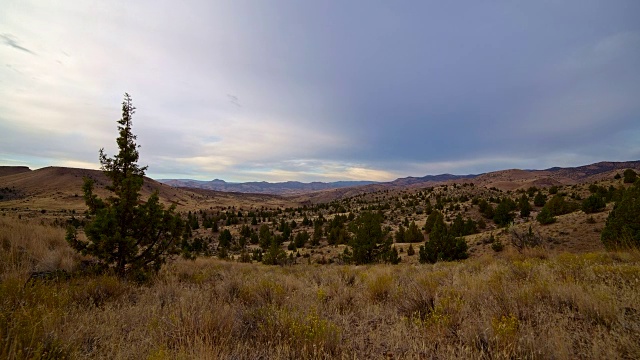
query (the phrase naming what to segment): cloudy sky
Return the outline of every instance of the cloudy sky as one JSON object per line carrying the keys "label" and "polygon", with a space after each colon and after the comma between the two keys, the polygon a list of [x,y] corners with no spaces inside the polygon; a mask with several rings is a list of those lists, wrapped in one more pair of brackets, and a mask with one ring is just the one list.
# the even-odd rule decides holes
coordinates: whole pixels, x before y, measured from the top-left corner
{"label": "cloudy sky", "polygon": [[640,160],[640,0],[488,1],[284,1],[52,1],[0,0],[0,165],[98,167],[98,150],[103,146],[109,155],[114,153],[123,94],[129,92],[137,109],[133,124],[141,149],[141,164],[149,166],[148,175],[155,178],[224,179],[228,181],[276,181],[391,180],[398,177],[445,173],[464,174],[512,168],[541,168],[582,165],[603,160]]}

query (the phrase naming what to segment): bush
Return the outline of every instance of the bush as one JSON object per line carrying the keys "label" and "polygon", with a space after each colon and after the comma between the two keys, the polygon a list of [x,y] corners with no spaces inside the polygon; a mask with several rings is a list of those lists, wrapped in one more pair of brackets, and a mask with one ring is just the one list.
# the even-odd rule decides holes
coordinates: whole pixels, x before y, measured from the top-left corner
{"label": "bush", "polygon": [[514,228],[511,232],[511,243],[518,251],[522,252],[525,248],[529,248],[538,246],[542,245],[543,241],[542,235],[538,232],[534,232],[530,225],[527,232],[521,232]]}
{"label": "bush", "polygon": [[534,200],[534,205],[538,207],[541,207],[545,205],[546,201],[546,197],[540,192],[539,192],[535,195]]}
{"label": "bush", "polygon": [[623,182],[626,183],[633,183],[635,182],[637,178],[637,174],[634,170],[630,169],[628,169],[624,171],[623,175],[624,179]]}
{"label": "bush", "polygon": [[549,209],[545,206],[541,211],[536,218],[536,219],[540,224],[545,225],[551,224],[556,222],[556,220]]}
{"label": "bush", "polygon": [[495,241],[494,241],[491,246],[491,249],[496,252],[500,252],[504,250],[504,244],[499,240]]}
{"label": "bush", "polygon": [[601,239],[607,249],[623,248],[630,247],[640,247],[640,183],[636,183],[625,191],[620,201],[616,203],[613,209],[606,220],[606,224],[601,235]]}
{"label": "bush", "polygon": [[600,196],[596,194],[592,194],[582,202],[582,206],[581,207],[584,212],[588,214],[599,212],[605,209],[606,205],[604,199]]}
{"label": "bush", "polygon": [[419,261],[422,263],[434,263],[438,261],[451,261],[463,259],[467,259],[468,255],[467,251],[468,246],[465,240],[461,238],[457,238],[449,232],[441,215],[437,219],[429,236],[429,240],[426,241],[424,246],[421,246],[419,250]]}

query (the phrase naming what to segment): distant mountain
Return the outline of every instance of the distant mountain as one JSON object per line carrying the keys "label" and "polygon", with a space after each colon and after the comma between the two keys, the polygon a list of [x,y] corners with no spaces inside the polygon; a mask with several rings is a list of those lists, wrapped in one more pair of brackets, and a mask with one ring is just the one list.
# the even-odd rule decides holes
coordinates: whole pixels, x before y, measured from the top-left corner
{"label": "distant mountain", "polygon": [[175,187],[182,187],[202,189],[229,192],[284,195],[294,195],[317,191],[360,186],[375,184],[377,182],[369,181],[343,181],[324,183],[326,182],[317,182],[305,183],[296,181],[292,181],[272,183],[263,181],[257,182],[233,183],[218,179],[207,181],[203,181],[187,179],[160,179],[159,182]]}
{"label": "distant mountain", "polygon": [[510,169],[479,174],[459,175],[446,174],[399,178],[389,182],[359,181],[317,182],[305,183],[294,181],[280,182],[276,183],[262,182],[231,183],[218,179],[207,181],[202,181],[186,179],[163,179],[157,181],[175,187],[202,189],[229,192],[282,195],[307,195],[319,202],[337,198],[390,189],[429,187],[451,182],[466,182],[473,183],[478,186],[498,188],[502,190],[511,190],[527,188],[532,186],[539,187],[547,187],[555,185],[570,185],[582,182],[595,181],[610,177],[612,172],[619,172],[629,168],[640,170],[640,161],[629,161],[625,162],[602,162],[576,167],[555,167],[543,170],[532,170]]}

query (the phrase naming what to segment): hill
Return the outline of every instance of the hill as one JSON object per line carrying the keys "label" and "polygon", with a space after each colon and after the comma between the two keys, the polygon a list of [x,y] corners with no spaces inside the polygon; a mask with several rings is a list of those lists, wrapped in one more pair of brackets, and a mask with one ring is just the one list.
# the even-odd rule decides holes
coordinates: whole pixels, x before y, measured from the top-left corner
{"label": "hill", "polygon": [[17,174],[31,171],[32,170],[28,167],[24,166],[0,166],[0,177],[4,176]]}
{"label": "hill", "polygon": [[[101,171],[96,170],[62,167],[46,167],[37,170],[20,172],[0,177],[0,189],[3,189],[3,197],[0,201],[0,208],[22,209],[71,210],[84,211],[85,207],[82,191],[83,178],[87,177],[95,180],[96,192],[100,197],[106,197],[109,193],[104,187],[110,182]],[[246,195],[212,191],[192,191],[182,188],[176,188],[146,177],[141,193],[143,199],[148,198],[153,192],[158,191],[161,202],[167,205],[176,204],[179,210],[187,211],[202,208],[244,206],[249,208],[257,204],[266,204],[276,207],[284,207],[298,205],[290,200],[271,195],[267,196]]]}

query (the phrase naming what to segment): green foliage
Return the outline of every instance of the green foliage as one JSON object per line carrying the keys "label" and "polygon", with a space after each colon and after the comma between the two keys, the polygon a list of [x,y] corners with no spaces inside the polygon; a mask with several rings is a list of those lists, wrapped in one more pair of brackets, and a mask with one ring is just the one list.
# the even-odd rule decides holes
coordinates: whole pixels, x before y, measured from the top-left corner
{"label": "green foliage", "polygon": [[537,193],[534,198],[534,205],[537,207],[543,207],[546,203],[546,196],[541,193],[542,192],[537,192]]}
{"label": "green foliage", "polygon": [[556,185],[549,187],[549,194],[553,195],[557,194],[559,190],[558,186],[554,186]]}
{"label": "green foliage", "polygon": [[66,238],[72,247],[83,254],[94,256],[104,269],[112,269],[121,277],[131,275],[139,278],[158,271],[169,256],[179,253],[179,244],[184,226],[183,221],[175,212],[175,205],[165,210],[156,192],[143,204],[140,200],[140,191],[143,184],[146,167],[139,167],[137,163],[139,157],[138,146],[135,142],[136,137],[132,132],[132,116],[135,111],[130,96],[126,93],[122,106],[122,119],[118,121],[119,136],[117,140],[119,153],[112,158],[107,157],[102,148],[99,155],[102,171],[111,181],[111,185],[105,187],[114,194],[103,201],[93,193],[94,181],[85,177],[83,188],[85,201],[88,207],[88,213],[92,218],[83,229],[88,241],[79,240],[75,228],[70,228]]}
{"label": "green foliage", "polygon": [[391,251],[391,240],[387,238],[388,233],[382,229],[383,216],[379,213],[363,212],[352,224],[352,231],[354,235],[349,244],[351,248],[351,255],[344,260],[356,264],[364,264],[382,261],[388,261],[389,257],[388,251]]}
{"label": "green foliage", "polygon": [[514,220],[513,210],[517,207],[514,201],[505,197],[497,206],[494,213],[493,220],[497,225],[502,227],[506,226]]}
{"label": "green foliage", "polygon": [[405,241],[405,234],[406,232],[404,227],[401,223],[396,233],[395,234],[395,242],[398,243],[404,243]]}
{"label": "green foliage", "polygon": [[537,215],[536,219],[540,224],[545,225],[551,224],[556,222],[556,219],[548,208],[545,205],[545,208],[544,206],[538,215]]}
{"label": "green foliage", "polygon": [[544,207],[548,208],[552,215],[555,216],[566,214],[574,211],[579,208],[578,204],[571,202],[567,201],[564,196],[557,194],[551,199],[546,203]]}
{"label": "green foliage", "polygon": [[415,255],[415,250],[412,245],[411,243],[407,251],[407,253],[408,256],[412,256]]}
{"label": "green foliage", "polygon": [[626,183],[633,183],[635,182],[637,178],[637,174],[634,170],[630,169],[628,169],[624,171],[623,175],[624,179],[623,182]]}
{"label": "green foliage", "polygon": [[322,237],[322,224],[319,220],[314,223],[314,230],[311,242],[312,247],[313,246],[318,246]]}
{"label": "green foliage", "polygon": [[310,237],[309,233],[305,230],[302,231],[296,234],[294,242],[297,248],[301,248],[305,246],[305,244],[309,241]]}
{"label": "green foliage", "polygon": [[520,208],[520,215],[522,218],[526,218],[530,216],[530,211],[531,213],[532,208],[529,202],[527,195],[523,194],[519,200],[518,205],[519,210]]}
{"label": "green foliage", "polygon": [[461,238],[457,238],[449,232],[441,214],[435,221],[431,233],[429,234],[429,238],[425,243],[425,245],[420,247],[419,252],[419,261],[422,263],[434,263],[438,261],[452,261],[462,259],[466,259],[468,255],[467,251],[468,247],[466,241]]}
{"label": "green foliage", "polygon": [[416,242],[420,242],[424,241],[424,236],[421,231],[413,220],[409,225],[409,226],[405,234],[405,242],[413,243]]}
{"label": "green foliage", "polygon": [[479,210],[484,217],[488,219],[493,219],[494,217],[494,210],[493,206],[483,199],[481,199],[478,204],[479,208]]}
{"label": "green foliage", "polygon": [[424,228],[426,233],[428,234],[431,232],[434,225],[438,218],[440,218],[443,216],[441,212],[434,210],[429,215],[426,220],[426,222]]}
{"label": "green foliage", "polygon": [[587,214],[599,212],[605,209],[606,204],[603,198],[596,193],[591,195],[587,199],[583,200],[581,208]]}
{"label": "green foliage", "polygon": [[259,229],[259,244],[262,249],[268,249],[271,244],[272,239],[272,235],[268,224],[262,224]]}
{"label": "green foliage", "polygon": [[494,240],[491,245],[491,249],[495,252],[500,252],[504,250],[504,244],[499,240]]}
{"label": "green foliage", "polygon": [[218,240],[218,247],[228,249],[231,245],[233,241],[233,237],[231,233],[228,229],[224,229],[220,234]]}
{"label": "green foliage", "polygon": [[601,235],[601,239],[607,249],[611,249],[631,247],[640,247],[640,182],[636,182],[633,186],[626,190],[622,196],[621,200],[617,202],[608,217],[604,228]]}
{"label": "green foliage", "polygon": [[279,244],[275,238],[272,240],[268,250],[264,254],[262,258],[262,262],[267,265],[284,265],[288,263],[287,257],[285,251],[281,249]]}

